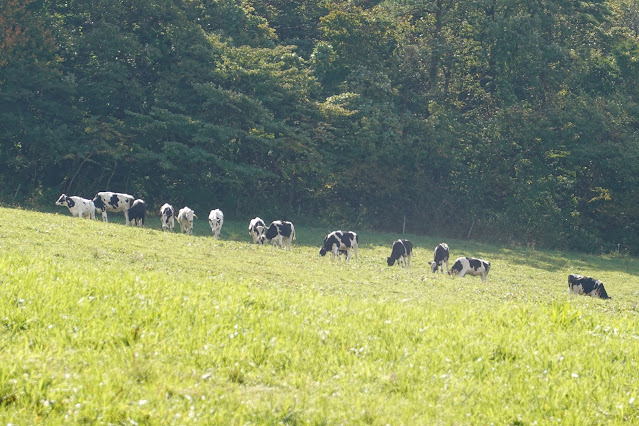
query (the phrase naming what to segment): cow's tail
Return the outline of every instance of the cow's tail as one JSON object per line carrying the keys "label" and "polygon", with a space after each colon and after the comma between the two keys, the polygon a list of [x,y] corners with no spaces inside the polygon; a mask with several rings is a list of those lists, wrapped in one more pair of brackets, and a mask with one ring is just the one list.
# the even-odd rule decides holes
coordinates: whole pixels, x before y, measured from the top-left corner
{"label": "cow's tail", "polygon": [[489,263],[491,262],[485,262],[487,263],[486,270],[486,274],[488,274],[490,269],[491,264]]}
{"label": "cow's tail", "polygon": [[296,240],[296,235],[294,226],[292,226],[292,240],[296,241],[294,240]]}

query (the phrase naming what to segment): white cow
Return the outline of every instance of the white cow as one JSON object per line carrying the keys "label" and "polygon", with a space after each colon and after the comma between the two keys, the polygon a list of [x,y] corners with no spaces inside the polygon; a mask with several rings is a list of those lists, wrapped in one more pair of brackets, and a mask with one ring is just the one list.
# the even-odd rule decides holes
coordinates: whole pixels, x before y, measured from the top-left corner
{"label": "white cow", "polygon": [[224,216],[222,211],[218,209],[215,209],[210,211],[209,218],[209,222],[214,238],[218,240],[224,219]]}
{"label": "white cow", "polygon": [[490,269],[490,262],[480,259],[468,257],[458,257],[448,273],[450,275],[459,275],[461,278],[467,274],[473,276],[480,276],[482,281],[486,281],[487,275]]}
{"label": "white cow", "polygon": [[197,217],[194,211],[188,207],[183,207],[185,208],[180,209],[177,217],[177,220],[181,227],[181,232],[186,233],[189,235],[192,235],[193,227],[193,219]]}
{"label": "white cow", "polygon": [[278,220],[272,222],[264,235],[262,239],[270,242],[274,245],[279,244],[280,248],[286,247],[290,251],[291,241],[296,240],[295,230],[294,226],[291,222]]}
{"label": "white cow", "polygon": [[133,205],[134,197],[128,194],[110,192],[99,192],[92,200],[95,206],[96,212],[101,213],[104,222],[108,222],[107,211],[114,212],[123,212],[125,217],[126,225],[130,225],[130,221],[128,213],[129,208]]}
{"label": "white cow", "polygon": [[77,196],[67,196],[63,193],[56,202],[55,204],[59,206],[66,206],[69,210],[73,217],[85,217],[95,219],[95,207],[93,201]]}
{"label": "white cow", "polygon": [[163,231],[169,230],[172,231],[174,230],[174,221],[175,217],[173,205],[172,207],[169,203],[165,203],[160,209],[162,228]]}
{"label": "white cow", "polygon": [[263,235],[266,229],[264,221],[260,217],[256,217],[251,220],[248,229],[248,231],[252,238],[254,243],[259,244],[263,244],[264,240]]}
{"label": "white cow", "polygon": [[345,260],[348,261],[351,257],[351,252],[354,252],[356,261],[358,256],[358,235],[354,232],[350,231],[346,232],[340,230],[329,233],[324,239],[324,243],[319,252],[321,256],[325,256],[330,251],[333,259],[343,253],[345,253]]}

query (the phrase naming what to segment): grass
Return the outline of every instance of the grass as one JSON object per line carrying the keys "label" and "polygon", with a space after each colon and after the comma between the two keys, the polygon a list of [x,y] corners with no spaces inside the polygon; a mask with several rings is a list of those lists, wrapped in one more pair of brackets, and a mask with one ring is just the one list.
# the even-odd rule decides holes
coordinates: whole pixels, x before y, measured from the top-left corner
{"label": "grass", "polygon": [[[246,223],[226,222],[220,240],[213,240],[205,220],[196,221],[194,237],[160,232],[159,219],[151,218],[144,229],[50,214],[0,208],[0,423],[241,424],[525,424],[540,423],[583,424],[639,422],[639,324],[637,317],[639,260],[627,257],[536,251],[449,240],[451,256],[472,255],[492,261],[488,281],[431,274],[428,265],[438,239],[409,235],[416,248],[411,268],[387,267],[385,260],[397,235],[360,232],[359,262],[342,263],[317,255],[322,238],[330,229],[296,228],[298,239],[290,252],[249,243]],[[567,294],[567,276],[570,272],[601,278],[613,299],[608,301]]]}

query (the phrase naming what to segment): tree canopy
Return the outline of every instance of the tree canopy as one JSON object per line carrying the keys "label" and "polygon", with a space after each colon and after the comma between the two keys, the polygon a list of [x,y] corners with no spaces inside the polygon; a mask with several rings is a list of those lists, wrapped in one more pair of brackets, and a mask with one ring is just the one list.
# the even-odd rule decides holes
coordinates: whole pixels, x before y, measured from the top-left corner
{"label": "tree canopy", "polygon": [[99,0],[93,1],[7,0],[0,3],[0,197],[6,203],[48,204],[62,192],[90,197],[101,189],[128,192],[154,206],[168,201],[204,209],[218,207],[242,219],[256,214],[286,219],[298,214],[320,218],[332,226],[400,230],[405,217],[411,231],[453,237],[471,237],[494,241],[591,251],[610,250],[618,245],[634,254],[639,253],[639,7],[631,0],[564,1],[374,0],[311,1],[307,0]]}

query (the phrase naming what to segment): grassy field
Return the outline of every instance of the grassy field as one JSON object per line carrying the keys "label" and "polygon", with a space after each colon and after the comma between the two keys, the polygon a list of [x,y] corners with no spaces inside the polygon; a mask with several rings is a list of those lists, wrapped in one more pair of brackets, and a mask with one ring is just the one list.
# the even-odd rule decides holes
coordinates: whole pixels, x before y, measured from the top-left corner
{"label": "grassy field", "polygon": [[[448,239],[452,258],[466,254],[492,261],[488,281],[431,274],[427,264],[439,239],[409,235],[415,246],[412,268],[387,267],[385,260],[397,235],[360,232],[359,261],[348,264],[317,255],[326,230],[296,226],[298,240],[290,251],[249,244],[248,223],[225,223],[220,241],[212,239],[206,220],[196,220],[194,236],[161,233],[158,218],[149,220],[144,230],[116,223],[74,219],[65,211],[49,214],[0,208],[0,423],[24,425],[38,423],[199,424],[552,424],[639,423],[639,261],[634,258],[514,249]],[[571,272],[602,279],[612,301],[567,294],[567,276]]]}

